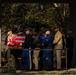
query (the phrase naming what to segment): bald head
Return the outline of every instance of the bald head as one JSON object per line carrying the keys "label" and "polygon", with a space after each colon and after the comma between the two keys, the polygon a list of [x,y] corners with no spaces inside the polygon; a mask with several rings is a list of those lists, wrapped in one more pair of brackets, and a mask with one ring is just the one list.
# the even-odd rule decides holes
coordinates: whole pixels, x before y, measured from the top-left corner
{"label": "bald head", "polygon": [[13,34],[12,33],[11,29],[10,31],[7,32],[7,35]]}

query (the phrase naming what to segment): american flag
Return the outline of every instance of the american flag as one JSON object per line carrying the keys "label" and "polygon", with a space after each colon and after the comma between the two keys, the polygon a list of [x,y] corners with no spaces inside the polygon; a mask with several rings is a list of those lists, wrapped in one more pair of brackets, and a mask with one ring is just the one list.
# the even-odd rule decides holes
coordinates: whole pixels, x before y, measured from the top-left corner
{"label": "american flag", "polygon": [[23,42],[24,44],[25,36],[14,36],[10,38],[8,38],[8,44],[7,42],[8,47],[10,44],[11,46],[16,45],[22,45]]}
{"label": "american flag", "polygon": [[23,42],[24,44],[25,36],[16,36],[15,39],[15,44],[20,45],[22,45]]}
{"label": "american flag", "polygon": [[[25,39],[26,39],[26,36],[14,36],[10,38],[9,37],[7,45],[9,46],[10,44],[10,46],[17,45],[22,45],[23,44]],[[35,38],[35,36],[32,36],[32,38]]]}

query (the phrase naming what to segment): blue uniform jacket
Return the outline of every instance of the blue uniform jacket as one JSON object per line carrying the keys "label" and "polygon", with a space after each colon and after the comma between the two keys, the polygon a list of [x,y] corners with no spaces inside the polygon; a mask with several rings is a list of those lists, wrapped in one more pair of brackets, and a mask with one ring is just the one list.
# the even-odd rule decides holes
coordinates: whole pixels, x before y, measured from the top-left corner
{"label": "blue uniform jacket", "polygon": [[53,48],[53,37],[50,33],[49,35],[46,35],[44,43],[44,47],[47,48]]}

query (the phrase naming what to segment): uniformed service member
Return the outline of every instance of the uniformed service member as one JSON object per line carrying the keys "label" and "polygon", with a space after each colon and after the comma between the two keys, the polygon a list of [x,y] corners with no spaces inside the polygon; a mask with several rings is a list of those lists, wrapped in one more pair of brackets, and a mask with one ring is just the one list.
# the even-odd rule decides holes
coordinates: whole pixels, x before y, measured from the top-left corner
{"label": "uniformed service member", "polygon": [[52,60],[52,54],[53,42],[53,37],[50,30],[48,28],[45,32],[46,37],[45,35],[44,46],[45,50],[43,52],[43,69],[48,71],[53,70],[53,66],[51,65],[53,65]]}
{"label": "uniformed service member", "polygon": [[57,70],[60,70],[61,68],[61,50],[57,50],[60,49],[64,48],[63,47],[62,40],[62,33],[60,32],[58,27],[56,27],[55,30],[56,33],[55,34],[53,43],[54,45],[54,49],[58,49],[54,51],[54,54],[56,54],[57,60]]}
{"label": "uniformed service member", "polygon": [[[9,56],[11,56],[12,60],[9,62],[12,64],[8,65],[12,67],[11,68],[15,69],[15,65],[16,67],[15,63],[15,59],[14,54],[15,56],[15,51],[14,49],[12,53],[12,50],[9,49],[12,49],[8,47],[11,46],[14,44],[14,43],[9,40],[13,40],[11,38],[16,36],[17,35],[13,34],[12,30],[8,30],[7,33],[8,37],[7,38],[7,42],[8,50],[10,50],[10,54],[9,53],[8,51],[7,56],[9,58]],[[7,59],[9,60],[11,59]]]}

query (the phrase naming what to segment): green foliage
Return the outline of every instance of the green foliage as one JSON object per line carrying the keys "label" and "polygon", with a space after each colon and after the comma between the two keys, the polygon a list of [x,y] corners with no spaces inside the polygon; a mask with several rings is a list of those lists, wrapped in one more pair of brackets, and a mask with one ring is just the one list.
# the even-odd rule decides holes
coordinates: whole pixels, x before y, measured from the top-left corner
{"label": "green foliage", "polygon": [[15,31],[20,28],[25,29],[26,27],[30,27],[34,30],[32,31],[42,32],[46,29],[44,28],[50,27],[50,28],[53,32],[53,28],[56,26],[59,26],[60,27],[62,31],[66,31],[65,27],[68,26],[69,10],[69,4],[59,3],[55,3],[59,6],[57,7],[55,7],[54,3],[19,3],[15,4],[17,3],[9,4],[10,3],[6,4],[3,3],[1,6],[2,6],[1,13],[2,17],[1,15],[2,19],[1,20],[2,24],[2,28],[4,28],[9,29],[9,28],[14,30]]}

